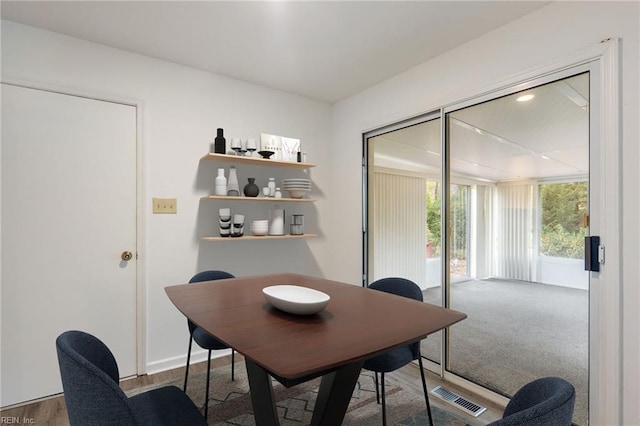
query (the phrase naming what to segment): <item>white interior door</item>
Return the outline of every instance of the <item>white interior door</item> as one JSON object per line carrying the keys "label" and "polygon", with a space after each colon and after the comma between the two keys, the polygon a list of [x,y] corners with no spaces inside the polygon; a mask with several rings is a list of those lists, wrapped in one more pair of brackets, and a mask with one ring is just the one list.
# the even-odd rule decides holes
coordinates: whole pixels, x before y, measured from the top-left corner
{"label": "white interior door", "polygon": [[[106,343],[116,357],[122,378],[136,373],[136,110],[133,106],[2,84],[2,298],[1,405],[5,406],[57,393],[62,391],[55,347],[55,338],[65,330],[78,329],[94,334]],[[133,252],[133,259],[127,262],[120,259],[124,251]]]}

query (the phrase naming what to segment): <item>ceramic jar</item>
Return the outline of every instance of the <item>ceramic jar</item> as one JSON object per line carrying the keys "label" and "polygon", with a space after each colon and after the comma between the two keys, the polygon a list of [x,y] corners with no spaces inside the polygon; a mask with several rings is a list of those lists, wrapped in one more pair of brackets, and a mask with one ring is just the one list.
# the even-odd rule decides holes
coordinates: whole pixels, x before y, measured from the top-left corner
{"label": "ceramic jar", "polygon": [[269,228],[268,235],[284,235],[284,219],[285,211],[281,209],[276,205],[274,209],[270,211],[269,218]]}
{"label": "ceramic jar", "polygon": [[243,191],[244,195],[247,197],[256,197],[258,196],[260,192],[260,188],[255,184],[255,178],[248,178],[248,184],[244,186]]}
{"label": "ceramic jar", "polygon": [[218,168],[218,174],[216,178],[215,179],[215,195],[221,196],[219,195],[226,196],[227,194],[227,180],[224,173],[224,168]]}
{"label": "ceramic jar", "polygon": [[235,166],[231,166],[228,179],[227,186],[227,196],[240,196],[239,185],[237,175],[237,171]]}
{"label": "ceramic jar", "polygon": [[274,197],[275,195],[276,184],[274,178],[269,178],[268,185],[269,191],[269,195],[270,197]]}

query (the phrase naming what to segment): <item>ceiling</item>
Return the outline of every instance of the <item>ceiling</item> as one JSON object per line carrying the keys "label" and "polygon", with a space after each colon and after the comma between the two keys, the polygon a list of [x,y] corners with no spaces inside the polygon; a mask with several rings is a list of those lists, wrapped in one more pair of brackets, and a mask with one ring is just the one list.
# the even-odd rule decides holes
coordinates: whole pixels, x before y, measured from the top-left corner
{"label": "ceiling", "polygon": [[[433,58],[550,3],[545,1],[178,1],[0,1],[1,18],[284,91],[324,102],[335,103]],[[534,178],[555,178],[565,176],[584,176],[588,170],[588,123],[587,115],[588,80],[575,79],[534,89],[537,97],[530,103],[519,105],[509,96],[452,113],[451,169],[458,176],[495,182]],[[404,129],[381,136],[375,148],[375,164],[425,173],[437,172],[440,167],[440,121]]]}
{"label": "ceiling", "polygon": [[231,1],[3,1],[0,6],[2,18],[172,62],[331,103],[344,99],[546,5],[550,1],[313,1],[263,1],[259,2]]}
{"label": "ceiling", "polygon": [[[584,73],[451,112],[448,116],[450,121],[450,168],[453,176],[488,182],[499,182],[535,179],[570,179],[587,177],[589,172],[589,75]],[[441,167],[441,121],[436,119],[377,136],[373,141],[373,157],[375,166],[398,169],[439,176]],[[534,95],[529,101],[519,103],[518,98],[523,94]]]}

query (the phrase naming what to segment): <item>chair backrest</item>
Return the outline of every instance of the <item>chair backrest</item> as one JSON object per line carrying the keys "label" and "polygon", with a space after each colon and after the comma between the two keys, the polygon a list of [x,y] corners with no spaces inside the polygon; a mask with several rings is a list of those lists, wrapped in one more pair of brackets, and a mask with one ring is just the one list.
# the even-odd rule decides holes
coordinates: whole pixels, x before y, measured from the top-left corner
{"label": "chair backrest", "polygon": [[[412,281],[404,278],[396,277],[389,277],[376,280],[368,286],[371,290],[372,289],[420,301],[424,301],[422,291],[418,285]],[[409,345],[415,360],[419,355],[419,349],[420,341]]]}
{"label": "chair backrest", "polygon": [[114,356],[105,344],[97,338],[87,333],[80,331],[67,331],[59,336],[56,340],[56,346],[65,399],[70,425],[136,425],[127,397],[118,385],[119,379],[118,367]]}
{"label": "chair backrest", "polygon": [[[195,283],[209,281],[218,280],[222,279],[235,278],[234,275],[225,271],[217,270],[209,270],[200,272],[195,275],[190,279],[189,283]],[[196,326],[196,325],[187,319],[190,334],[192,333]]]}
{"label": "chair backrest", "polygon": [[416,300],[423,301],[423,294],[419,286],[412,281],[404,278],[394,277],[380,279],[370,284],[369,288],[393,294],[409,298]]}
{"label": "chair backrest", "polygon": [[575,400],[575,389],[572,384],[559,377],[545,377],[531,382],[522,387],[513,397],[507,406],[502,419],[491,424],[497,426],[522,425],[571,426]]}

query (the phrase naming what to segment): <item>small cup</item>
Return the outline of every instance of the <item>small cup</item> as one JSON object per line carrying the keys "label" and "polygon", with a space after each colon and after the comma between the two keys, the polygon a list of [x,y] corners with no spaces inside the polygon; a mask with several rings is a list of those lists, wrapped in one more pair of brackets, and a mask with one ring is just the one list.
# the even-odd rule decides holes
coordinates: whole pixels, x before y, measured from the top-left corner
{"label": "small cup", "polygon": [[233,224],[236,225],[243,225],[244,223],[244,215],[240,214],[235,214],[233,217]]}
{"label": "small cup", "polygon": [[304,233],[303,229],[303,225],[299,224],[291,224],[290,227],[290,234],[293,235],[303,235]]}
{"label": "small cup", "polygon": [[231,216],[231,209],[229,208],[220,208],[219,210],[219,214],[220,220],[225,221],[226,221],[230,220]]}
{"label": "small cup", "polygon": [[236,226],[236,224],[234,224],[234,226],[231,230],[230,236],[233,237],[239,237],[243,236],[244,228],[242,225]]}
{"label": "small cup", "polygon": [[263,187],[262,190],[262,192],[265,197],[269,197],[270,195],[270,188],[268,187]]}

